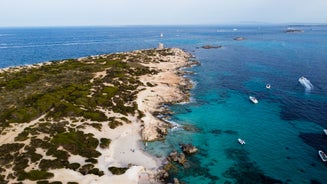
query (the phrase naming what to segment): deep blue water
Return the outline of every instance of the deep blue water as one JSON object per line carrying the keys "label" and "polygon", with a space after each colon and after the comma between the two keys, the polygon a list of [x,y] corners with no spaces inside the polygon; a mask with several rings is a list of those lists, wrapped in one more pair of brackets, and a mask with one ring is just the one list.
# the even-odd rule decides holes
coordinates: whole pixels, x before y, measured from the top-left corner
{"label": "deep blue water", "polygon": [[[190,168],[179,168],[178,172],[172,173],[186,183],[294,183],[327,183],[327,165],[320,160],[317,151],[321,149],[327,152],[327,137],[322,130],[327,127],[327,26],[317,25],[313,26],[295,26],[295,28],[302,29],[304,33],[284,33],[288,26],[231,26],[137,27],[87,27],[65,28],[0,28],[0,67],[4,67],[36,63],[44,61],[54,60],[156,47],[159,41],[170,47],[180,47],[192,53],[202,65],[186,70],[195,71],[194,75],[189,76],[196,84],[192,92],[191,103],[170,106],[175,113],[170,120],[182,125],[193,127],[193,131],[188,131],[178,128],[171,131],[165,141],[149,144],[148,152],[164,158],[170,151],[179,149],[179,143],[192,143],[200,149],[199,153],[188,157]],[[308,78],[314,86],[313,90],[306,92],[297,79],[302,76]],[[200,46],[207,45],[223,45],[221,49],[201,49]],[[254,95],[259,99],[259,104],[252,104],[248,99],[248,95]],[[236,140],[240,137],[246,141],[246,145],[240,145]],[[238,36],[246,37],[245,41],[233,41]],[[271,84],[271,90],[264,88],[267,83]],[[160,38],[161,31],[165,37]]]}

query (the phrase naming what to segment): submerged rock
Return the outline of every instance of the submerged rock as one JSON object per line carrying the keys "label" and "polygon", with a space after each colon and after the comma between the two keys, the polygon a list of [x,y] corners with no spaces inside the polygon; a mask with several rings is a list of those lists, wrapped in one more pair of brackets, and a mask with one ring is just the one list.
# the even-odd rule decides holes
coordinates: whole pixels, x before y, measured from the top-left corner
{"label": "submerged rock", "polygon": [[198,150],[196,147],[191,144],[181,144],[181,148],[184,153],[189,154],[193,154],[197,152]]}
{"label": "submerged rock", "polygon": [[184,154],[183,153],[179,153],[176,151],[174,151],[170,153],[167,159],[169,161],[173,161],[178,163],[182,165],[184,165],[187,160],[186,159]]}
{"label": "submerged rock", "polygon": [[156,174],[155,179],[158,181],[165,181],[169,176],[168,172],[165,170],[161,170]]}
{"label": "submerged rock", "polygon": [[180,181],[176,178],[172,179],[174,180],[174,184],[180,184]]}
{"label": "submerged rock", "polygon": [[203,131],[199,128],[193,125],[187,124],[185,125],[183,125],[183,129],[186,131],[193,132],[199,132]]}

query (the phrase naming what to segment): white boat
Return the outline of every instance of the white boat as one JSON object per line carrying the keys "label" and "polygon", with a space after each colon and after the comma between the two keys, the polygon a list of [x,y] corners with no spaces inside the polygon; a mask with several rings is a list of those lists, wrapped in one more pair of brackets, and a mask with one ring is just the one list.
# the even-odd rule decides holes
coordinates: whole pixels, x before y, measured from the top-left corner
{"label": "white boat", "polygon": [[327,135],[327,129],[325,129],[323,130],[326,135]]}
{"label": "white boat", "polygon": [[266,88],[269,89],[271,88],[271,85],[270,84],[266,84]]}
{"label": "white boat", "polygon": [[313,87],[314,87],[310,81],[311,80],[309,80],[303,76],[298,79],[298,80],[300,83],[305,89],[305,90],[309,91],[313,89]]}
{"label": "white boat", "polygon": [[258,102],[258,100],[253,96],[249,96],[249,100],[255,104],[259,103]]}
{"label": "white boat", "polygon": [[327,156],[323,151],[319,150],[318,153],[320,157],[322,160],[322,161],[327,162]]}
{"label": "white boat", "polygon": [[164,36],[162,32],[160,35],[160,37],[163,37]]}
{"label": "white boat", "polygon": [[238,142],[241,144],[246,144],[245,141],[240,138],[238,138]]}

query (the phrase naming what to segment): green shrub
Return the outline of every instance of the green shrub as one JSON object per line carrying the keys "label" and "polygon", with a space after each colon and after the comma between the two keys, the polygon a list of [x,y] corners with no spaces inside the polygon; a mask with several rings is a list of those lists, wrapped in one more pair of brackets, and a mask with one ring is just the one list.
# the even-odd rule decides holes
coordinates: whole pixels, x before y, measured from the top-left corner
{"label": "green shrub", "polygon": [[125,168],[113,167],[109,167],[108,169],[112,174],[116,175],[120,175],[125,173],[128,169],[129,168]]}
{"label": "green shrub", "polygon": [[91,123],[90,125],[100,131],[101,131],[102,127],[102,124],[98,123]]}
{"label": "green shrub", "polygon": [[21,173],[19,177],[19,180],[22,180],[27,179],[33,181],[45,179],[49,179],[53,177],[54,175],[54,174],[49,172],[38,170],[32,170],[28,172]]}
{"label": "green shrub", "polygon": [[101,155],[98,151],[95,150],[99,143],[99,141],[95,138],[94,138],[92,134],[85,134],[80,131],[76,131],[78,132],[70,132],[60,133],[54,136],[51,142],[58,146],[62,146],[67,150],[73,154],[76,154],[89,158],[97,157]]}
{"label": "green shrub", "polygon": [[100,141],[100,147],[104,149],[109,147],[109,146],[111,142],[111,140],[106,138],[101,138]]}
{"label": "green shrub", "polygon": [[105,86],[102,91],[102,93],[105,93],[106,94],[108,98],[110,98],[116,95],[118,90],[118,88],[113,86]]}
{"label": "green shrub", "polygon": [[24,141],[28,139],[29,132],[25,131],[23,131],[17,135],[14,140],[17,141]]}
{"label": "green shrub", "polygon": [[49,181],[45,180],[40,180],[42,181],[37,181],[36,184],[49,184]]}
{"label": "green shrub", "polygon": [[94,168],[90,170],[89,173],[90,174],[98,175],[99,176],[103,176],[104,174],[104,172],[99,170],[98,168]]}
{"label": "green shrub", "polygon": [[89,158],[85,160],[85,162],[89,162],[94,164],[98,162],[98,160],[93,158]]}
{"label": "green shrub", "polygon": [[90,164],[85,164],[87,165],[83,165],[79,170],[80,173],[84,175],[89,174],[89,173],[94,167],[94,165]]}
{"label": "green shrub", "polygon": [[56,169],[65,168],[67,165],[68,167],[69,162],[67,161],[65,161],[57,159],[52,160],[46,159],[42,159],[39,164],[39,168],[42,170]]}
{"label": "green shrub", "polygon": [[106,116],[103,112],[99,111],[87,111],[83,113],[83,117],[84,117],[93,121],[96,121],[101,122],[106,121],[108,120]]}
{"label": "green shrub", "polygon": [[13,143],[9,144],[4,144],[0,146],[0,157],[8,154],[9,153],[14,153],[19,151],[25,144],[17,143]]}
{"label": "green shrub", "polygon": [[17,157],[15,158],[13,170],[17,171],[21,171],[28,167],[28,162],[30,161],[26,158],[22,156]]}
{"label": "green shrub", "polygon": [[54,146],[54,145],[50,143],[45,139],[42,140],[38,138],[31,138],[31,142],[30,143],[32,147],[40,147],[44,149],[48,149]]}
{"label": "green shrub", "polygon": [[39,161],[43,156],[37,153],[31,153],[31,161],[34,162]]}
{"label": "green shrub", "polygon": [[68,160],[69,155],[66,151],[60,150],[59,150],[56,148],[53,147],[49,149],[46,153],[46,155],[51,155],[55,157],[60,160],[64,160],[64,161]]}
{"label": "green shrub", "polygon": [[77,170],[80,166],[80,164],[78,163],[72,163],[68,165],[67,168],[74,170]]}
{"label": "green shrub", "polygon": [[49,183],[51,184],[62,184],[62,182],[60,181],[55,181],[53,182]]}
{"label": "green shrub", "polygon": [[110,121],[108,124],[108,125],[111,129],[115,129],[117,127],[121,125],[123,125],[123,123],[119,121],[115,121],[117,120],[113,121]]}
{"label": "green shrub", "polygon": [[145,84],[149,87],[154,87],[156,85],[151,84],[153,83],[148,82]]}

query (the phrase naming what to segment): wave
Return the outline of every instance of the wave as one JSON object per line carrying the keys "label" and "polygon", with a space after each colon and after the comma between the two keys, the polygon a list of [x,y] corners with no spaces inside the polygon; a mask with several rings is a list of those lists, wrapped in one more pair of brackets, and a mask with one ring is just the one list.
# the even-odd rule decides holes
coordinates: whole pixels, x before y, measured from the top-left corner
{"label": "wave", "polygon": [[307,92],[311,91],[314,87],[312,83],[309,81],[311,80],[309,80],[303,76],[298,79],[298,80],[303,87],[304,87]]}
{"label": "wave", "polygon": [[171,126],[171,131],[175,131],[180,129],[184,129],[181,127],[183,126],[177,123],[178,122],[173,121],[168,117],[165,115],[158,115],[157,118],[161,119],[163,121],[170,124],[172,127]]}

